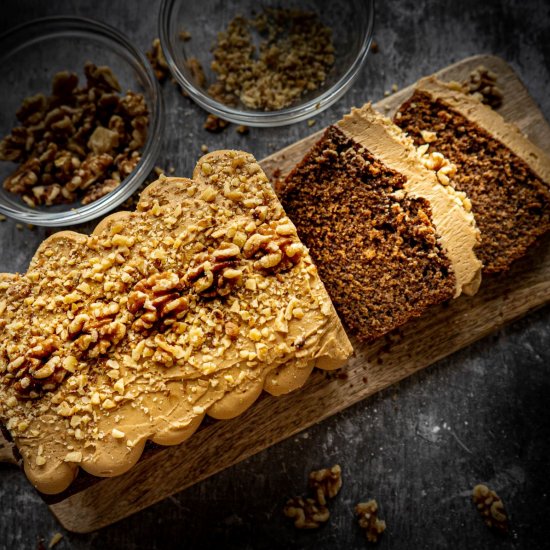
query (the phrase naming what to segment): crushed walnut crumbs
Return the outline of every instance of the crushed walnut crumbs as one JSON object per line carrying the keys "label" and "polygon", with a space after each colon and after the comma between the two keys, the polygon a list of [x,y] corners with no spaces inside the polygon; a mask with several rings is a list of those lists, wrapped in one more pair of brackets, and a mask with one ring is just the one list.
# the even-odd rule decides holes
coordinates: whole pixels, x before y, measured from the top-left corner
{"label": "crushed walnut crumbs", "polygon": [[[208,91],[211,96],[225,104],[235,106],[240,102],[249,108],[270,111],[286,107],[307,92],[317,90],[324,82],[335,61],[332,30],[321,22],[317,14],[300,10],[264,8],[256,17],[249,19],[242,16],[235,17],[229,24],[226,31],[220,32],[213,53],[211,68],[217,76],[216,81],[209,86]],[[259,49],[255,48],[253,33],[259,33]]]}

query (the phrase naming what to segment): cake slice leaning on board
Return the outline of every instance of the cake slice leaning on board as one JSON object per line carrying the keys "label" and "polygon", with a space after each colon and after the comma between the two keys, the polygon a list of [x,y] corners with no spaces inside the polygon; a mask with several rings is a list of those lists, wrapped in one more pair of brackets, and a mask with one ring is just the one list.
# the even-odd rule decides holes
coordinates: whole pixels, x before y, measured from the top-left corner
{"label": "cake slice leaning on board", "polygon": [[428,76],[418,82],[411,97],[400,106],[394,117],[396,124],[406,132],[428,158],[430,151],[440,153],[456,166],[456,172],[449,181],[456,189],[467,193],[481,234],[481,245],[478,253],[484,265],[483,274],[507,271],[513,262],[522,257],[536,240],[550,229],[550,157],[523,135],[517,127],[505,121],[500,114],[464,92],[456,83],[445,83]]}
{"label": "cake slice leaning on board", "polygon": [[128,470],[140,457],[147,439],[162,445],[176,445],[192,435],[206,415],[223,420],[239,415],[255,401],[263,389],[276,396],[303,385],[314,366],[328,370],[342,366],[353,350],[313,263],[259,165],[251,155],[240,151],[217,151],[200,159],[192,178],[163,178],[144,189],[135,212],[119,212],[104,219],[90,236],[67,231],[54,234],[39,247],[26,274],[0,274],[0,421],[7,426],[22,456],[28,477],[42,493],[60,493],[71,483],[80,468],[96,476],[115,476]]}
{"label": "cake slice leaning on board", "polygon": [[481,262],[476,256],[479,234],[466,196],[439,182],[434,172],[424,167],[412,142],[388,119],[377,113],[369,105],[356,109],[332,126],[279,186],[278,191],[285,209],[298,228],[298,233],[309,248],[330,296],[347,326],[360,340],[367,341],[377,338],[425,312],[429,307],[461,295],[476,293],[480,283]]}

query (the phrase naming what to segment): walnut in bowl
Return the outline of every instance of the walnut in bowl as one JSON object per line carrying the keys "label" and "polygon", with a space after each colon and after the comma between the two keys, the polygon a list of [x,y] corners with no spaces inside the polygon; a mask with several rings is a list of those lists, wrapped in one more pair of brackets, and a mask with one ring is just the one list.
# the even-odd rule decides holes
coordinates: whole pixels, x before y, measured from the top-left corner
{"label": "walnut in bowl", "polygon": [[145,56],[117,31],[104,24],[77,17],[54,17],[38,20],[18,27],[0,37],[6,77],[2,81],[3,108],[0,114],[0,171],[0,212],[19,221],[43,226],[61,226],[84,222],[103,215],[124,201],[141,185],[152,169],[159,150],[162,131],[162,102],[157,82]]}

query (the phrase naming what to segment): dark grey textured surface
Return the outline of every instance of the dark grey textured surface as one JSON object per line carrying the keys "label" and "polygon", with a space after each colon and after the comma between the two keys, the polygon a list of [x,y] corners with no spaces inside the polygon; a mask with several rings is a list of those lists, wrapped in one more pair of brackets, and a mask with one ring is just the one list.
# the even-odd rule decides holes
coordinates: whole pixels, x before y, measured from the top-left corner
{"label": "dark grey textured surface", "polygon": [[[550,548],[547,535],[550,512],[550,414],[547,401],[550,390],[550,307],[546,307],[384,392],[184,492],[111,527],[89,535],[65,534],[20,471],[0,464],[0,549],[35,548],[40,537],[48,541],[56,530],[64,533],[61,548],[361,548],[367,546],[351,512],[356,501],[375,496],[389,527],[378,547],[382,549],[429,548],[484,549]],[[310,129],[305,123],[272,130],[252,129],[248,136],[239,136],[232,127],[216,137],[202,130],[203,112],[168,84],[163,87],[168,117],[163,158],[157,164],[175,167],[177,174],[189,176],[204,142],[212,149],[226,147],[249,149],[258,159],[335,120],[354,105],[381,98],[393,83],[403,87],[422,75],[478,52],[499,55],[512,64],[545,114],[550,119],[550,5],[546,0],[524,2],[467,0],[459,2],[397,0],[378,4],[375,36],[381,52],[370,57],[358,82],[342,100],[317,118],[317,125]],[[67,1],[34,2],[22,0],[4,4],[0,30],[40,15],[78,13],[109,22],[119,28],[145,50],[156,33],[157,2]],[[297,532],[280,513],[286,498],[303,492],[309,470],[337,462],[343,466],[344,487],[333,504],[330,524],[315,532]],[[17,231],[14,221],[0,223],[0,271],[25,270],[39,242],[49,233],[44,229]],[[513,530],[509,537],[497,537],[482,524],[470,501],[471,487],[482,480],[500,493],[511,515]]]}

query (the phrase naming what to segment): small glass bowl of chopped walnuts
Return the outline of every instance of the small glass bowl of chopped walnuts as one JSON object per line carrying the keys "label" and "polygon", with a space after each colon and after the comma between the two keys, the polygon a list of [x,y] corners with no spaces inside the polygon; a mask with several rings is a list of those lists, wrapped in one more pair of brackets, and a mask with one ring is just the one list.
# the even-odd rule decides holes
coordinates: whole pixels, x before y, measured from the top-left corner
{"label": "small glass bowl of chopped walnuts", "polygon": [[285,125],[307,119],[330,106],[346,92],[358,75],[367,57],[373,33],[374,0],[284,0],[272,1],[242,0],[237,3],[213,1],[162,0],[159,19],[161,53],[157,73],[161,77],[169,71],[188,95],[207,111],[225,120],[243,125],[265,127]]}
{"label": "small glass bowl of chopped walnuts", "polygon": [[161,146],[163,123],[163,106],[158,83],[146,57],[115,29],[102,23],[79,17],[50,17],[24,24],[2,35],[0,41],[3,77],[0,81],[1,108],[0,113],[0,212],[21,222],[45,226],[65,226],[85,222],[106,214],[131,196],[150,174]]}

